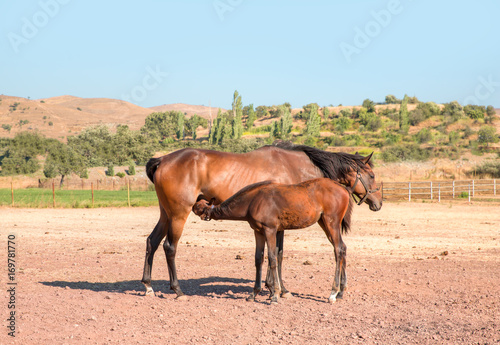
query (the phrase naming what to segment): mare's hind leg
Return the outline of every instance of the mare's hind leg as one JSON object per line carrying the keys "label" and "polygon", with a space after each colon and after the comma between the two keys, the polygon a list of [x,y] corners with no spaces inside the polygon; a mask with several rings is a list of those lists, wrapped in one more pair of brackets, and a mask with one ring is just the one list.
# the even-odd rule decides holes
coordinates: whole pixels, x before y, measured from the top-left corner
{"label": "mare's hind leg", "polygon": [[336,218],[330,220],[323,216],[318,222],[324,231],[334,248],[334,250],[336,265],[331,294],[329,298],[329,303],[334,303],[337,298],[342,298],[346,285],[345,267],[346,265],[346,247],[341,238],[341,227],[340,222]]}
{"label": "mare's hind leg", "polygon": [[[288,298],[292,297],[292,294],[285,288],[282,277],[282,264],[283,258],[284,236],[284,231],[278,231],[276,237],[276,241],[277,247],[276,251],[278,270],[279,279],[281,288],[281,297]],[[273,284],[272,277],[272,273],[269,266],[268,267],[266,278],[266,286],[270,291]]]}
{"label": "mare's hind leg", "polygon": [[184,294],[181,289],[177,277],[175,259],[178,242],[182,234],[183,228],[189,214],[189,210],[185,210],[182,214],[178,214],[175,218],[169,220],[168,225],[167,238],[163,245],[167,261],[168,268],[169,272],[170,284],[170,288],[177,294],[177,298],[182,298]]}
{"label": "mare's hind leg", "polygon": [[154,296],[154,292],[151,286],[151,274],[154,255],[158,247],[162,240],[167,234],[167,221],[165,212],[160,208],[160,218],[157,224],[154,229],[148,237],[146,243],[146,251],[144,267],[143,272],[143,276],[141,282],[145,285],[146,291],[146,296]]}
{"label": "mare's hind leg", "polygon": [[256,278],[254,288],[252,293],[247,299],[247,301],[254,301],[256,296],[261,292],[262,288],[261,289],[262,271],[262,266],[264,258],[265,236],[261,233],[257,231],[254,231],[256,242],[255,260],[256,274]]}

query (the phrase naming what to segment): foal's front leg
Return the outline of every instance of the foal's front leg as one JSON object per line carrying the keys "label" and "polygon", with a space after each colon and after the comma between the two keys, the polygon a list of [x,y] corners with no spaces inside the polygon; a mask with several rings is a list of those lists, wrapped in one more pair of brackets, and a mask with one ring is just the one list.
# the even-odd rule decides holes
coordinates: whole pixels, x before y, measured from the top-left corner
{"label": "foal's front leg", "polygon": [[255,260],[256,274],[256,278],[253,292],[251,294],[247,299],[247,301],[254,301],[256,296],[261,292],[262,288],[261,289],[262,271],[262,266],[264,258],[265,236],[261,233],[257,231],[254,231],[256,242]]}
{"label": "foal's front leg", "polygon": [[264,231],[268,248],[268,252],[269,268],[271,270],[273,285],[270,290],[271,290],[271,294],[270,298],[272,303],[278,303],[278,299],[281,293],[281,287],[280,278],[278,272],[277,258],[276,251],[276,229],[265,228]]}

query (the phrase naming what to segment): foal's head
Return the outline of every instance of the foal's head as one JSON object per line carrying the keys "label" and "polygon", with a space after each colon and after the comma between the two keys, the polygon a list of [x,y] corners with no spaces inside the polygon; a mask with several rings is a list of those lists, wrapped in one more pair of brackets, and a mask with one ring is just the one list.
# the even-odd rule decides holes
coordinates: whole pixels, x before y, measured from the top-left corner
{"label": "foal's head", "polygon": [[379,188],[375,180],[375,176],[371,167],[370,160],[373,154],[373,153],[368,156],[363,158],[361,161],[362,163],[356,171],[352,170],[349,175],[351,180],[350,184],[354,194],[359,198],[358,204],[365,202],[367,203],[372,211],[378,211],[382,206],[382,195]]}
{"label": "foal's head", "polygon": [[192,208],[193,213],[197,215],[203,220],[209,221],[211,218],[211,211],[214,207],[213,203],[215,202],[215,198],[212,198],[210,202],[204,199],[202,199],[195,203]]}

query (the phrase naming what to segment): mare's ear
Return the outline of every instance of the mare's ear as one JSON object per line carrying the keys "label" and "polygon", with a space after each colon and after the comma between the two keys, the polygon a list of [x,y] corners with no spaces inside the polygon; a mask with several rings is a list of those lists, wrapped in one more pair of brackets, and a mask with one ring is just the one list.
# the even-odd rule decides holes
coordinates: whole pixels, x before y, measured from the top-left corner
{"label": "mare's ear", "polygon": [[208,206],[212,206],[216,200],[216,198],[214,197],[212,198],[211,199],[208,205]]}
{"label": "mare's ear", "polygon": [[367,165],[371,159],[374,152],[371,153],[371,154],[363,159],[364,164]]}

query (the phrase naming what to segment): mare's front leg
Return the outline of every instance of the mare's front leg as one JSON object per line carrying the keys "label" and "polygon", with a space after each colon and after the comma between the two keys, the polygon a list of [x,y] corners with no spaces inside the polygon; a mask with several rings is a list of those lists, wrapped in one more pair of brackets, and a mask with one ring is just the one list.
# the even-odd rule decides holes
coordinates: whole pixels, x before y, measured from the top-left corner
{"label": "mare's front leg", "polygon": [[186,298],[180,287],[177,276],[176,270],[175,259],[178,242],[182,234],[183,228],[189,214],[189,210],[183,214],[179,215],[172,219],[169,219],[167,237],[163,245],[167,261],[168,268],[169,272],[170,283],[170,287],[177,295],[176,299],[184,299]]}
{"label": "mare's front leg", "polygon": [[154,296],[154,292],[151,285],[151,274],[154,255],[158,247],[162,240],[167,234],[167,218],[166,214],[162,208],[160,208],[160,218],[157,224],[154,229],[148,237],[146,243],[146,251],[144,267],[143,272],[143,276],[141,282],[145,285],[146,291],[146,296]]}
{"label": "mare's front leg", "polygon": [[264,258],[265,236],[260,232],[254,229],[254,233],[256,241],[255,259],[256,275],[255,283],[253,291],[246,301],[254,301],[256,296],[261,292],[262,288],[261,289],[262,271],[262,266]]}

